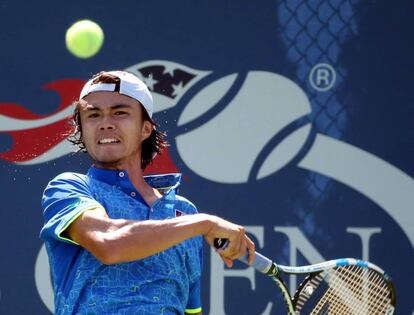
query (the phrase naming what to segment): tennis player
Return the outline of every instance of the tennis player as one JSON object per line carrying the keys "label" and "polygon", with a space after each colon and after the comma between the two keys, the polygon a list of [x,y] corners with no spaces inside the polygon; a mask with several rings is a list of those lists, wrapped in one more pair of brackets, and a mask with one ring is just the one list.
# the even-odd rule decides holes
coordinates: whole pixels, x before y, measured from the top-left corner
{"label": "tennis player", "polygon": [[247,236],[243,227],[212,215],[198,214],[196,208],[191,202],[176,193],[182,177],[178,174],[143,176],[143,170],[166,145],[165,134],[155,129],[156,125],[152,119],[153,107],[152,97],[144,83],[131,73],[119,71],[98,73],[86,83],[75,106],[74,119],[76,127],[71,139],[91,157],[92,165],[87,174],[68,172],[59,175],[49,182],[43,194],[44,225],[40,233],[41,239],[45,242],[50,262],[55,298],[55,314],[165,314],[201,314],[200,284],[202,260],[202,237],[211,245],[216,237],[230,239],[229,246],[218,252],[227,266],[231,267],[234,260],[248,252],[251,262],[254,256],[254,244]]}

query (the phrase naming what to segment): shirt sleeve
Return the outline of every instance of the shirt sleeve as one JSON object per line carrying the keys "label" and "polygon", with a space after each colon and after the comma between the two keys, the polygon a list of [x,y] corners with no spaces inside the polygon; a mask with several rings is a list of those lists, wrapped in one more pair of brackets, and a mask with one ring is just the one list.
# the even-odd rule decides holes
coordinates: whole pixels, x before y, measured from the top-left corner
{"label": "shirt sleeve", "polygon": [[201,289],[201,283],[200,278],[198,281],[194,283],[190,289],[189,299],[186,307],[185,312],[189,314],[193,314],[200,313],[202,309],[201,304],[201,292],[200,287]]}
{"label": "shirt sleeve", "polygon": [[83,175],[72,173],[63,173],[49,182],[43,194],[42,200],[42,204],[44,221],[44,225],[40,233],[40,238],[45,241],[50,239],[78,245],[63,233],[69,226],[73,222],[83,213],[86,211],[98,208],[104,208],[101,204],[94,199],[89,189],[87,182],[87,177]]}

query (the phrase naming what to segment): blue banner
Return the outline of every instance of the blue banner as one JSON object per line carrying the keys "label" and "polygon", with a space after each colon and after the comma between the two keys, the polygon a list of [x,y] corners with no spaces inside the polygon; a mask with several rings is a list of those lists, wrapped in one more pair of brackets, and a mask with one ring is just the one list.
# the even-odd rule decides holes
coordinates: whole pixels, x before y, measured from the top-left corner
{"label": "blue banner", "polygon": [[[182,172],[184,179],[180,193],[195,203],[200,211],[215,214],[245,226],[256,243],[258,251],[284,265],[303,265],[341,257],[352,257],[371,261],[387,271],[395,283],[397,292],[397,315],[413,314],[414,303],[409,290],[414,274],[410,268],[414,263],[414,105],[413,95],[414,47],[412,40],[414,3],[410,1],[315,0],[211,1],[136,1],[106,2],[98,1],[38,2],[2,0],[0,4],[0,71],[0,182],[2,202],[0,213],[2,253],[0,263],[0,314],[50,314],[53,309],[53,293],[45,248],[38,237],[42,224],[41,195],[49,179],[64,171],[86,172],[91,161],[67,141],[68,121],[72,112],[71,104],[88,78],[101,70],[123,69],[135,73],[147,84],[154,97],[155,119],[168,134],[170,146],[165,154],[156,158],[146,173]],[[283,300],[271,280],[238,262],[232,269],[225,268],[219,257],[205,245],[203,280],[203,314],[285,314]],[[86,59],[75,58],[65,47],[65,31],[75,22],[82,19],[91,19],[101,26],[105,35],[103,47],[94,57]],[[293,292],[301,279],[291,275],[286,281]]]}

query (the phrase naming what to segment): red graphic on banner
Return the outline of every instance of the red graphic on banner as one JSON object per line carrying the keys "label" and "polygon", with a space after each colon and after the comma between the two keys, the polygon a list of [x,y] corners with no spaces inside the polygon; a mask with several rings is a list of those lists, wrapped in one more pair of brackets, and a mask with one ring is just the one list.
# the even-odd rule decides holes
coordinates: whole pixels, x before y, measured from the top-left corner
{"label": "red graphic on banner", "polygon": [[171,173],[179,173],[180,171],[176,166],[173,161],[169,153],[168,149],[165,149],[162,153],[162,154],[156,156],[156,157],[146,168],[144,173],[147,174],[152,174]]}
{"label": "red graphic on banner", "polygon": [[[12,148],[6,152],[0,153],[0,158],[13,163],[29,161],[39,156],[66,139],[72,128],[69,123],[71,113],[68,108],[79,93],[85,81],[74,79],[68,79],[64,80],[60,80],[49,83],[43,87],[47,90],[52,90],[57,92],[61,99],[60,103],[55,111],[46,115],[39,115],[32,112],[20,105],[7,103],[0,103],[0,117],[3,123],[0,126],[0,133],[6,133],[11,136],[13,143]],[[16,130],[13,123],[20,125]],[[67,114],[62,116],[66,109]]]}

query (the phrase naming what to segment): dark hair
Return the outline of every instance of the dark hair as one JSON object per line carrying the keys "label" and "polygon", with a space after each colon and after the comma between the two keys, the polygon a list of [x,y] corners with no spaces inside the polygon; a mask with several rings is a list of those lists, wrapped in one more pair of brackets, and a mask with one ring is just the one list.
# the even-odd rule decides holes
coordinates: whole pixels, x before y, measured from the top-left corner
{"label": "dark hair", "polygon": [[[150,164],[157,154],[161,154],[164,149],[168,146],[168,142],[165,140],[166,132],[162,132],[157,130],[158,125],[150,118],[145,108],[141,105],[143,116],[143,121],[148,120],[154,127],[149,137],[142,142],[141,157],[141,168],[144,169]],[[80,116],[80,107],[82,103],[82,100],[78,100],[73,103],[74,109],[73,116],[71,122],[74,128],[68,138],[71,143],[78,146],[78,152],[88,153],[82,139],[82,128]],[[103,71],[93,76],[94,83],[114,83],[116,84],[120,82],[120,78]]]}

